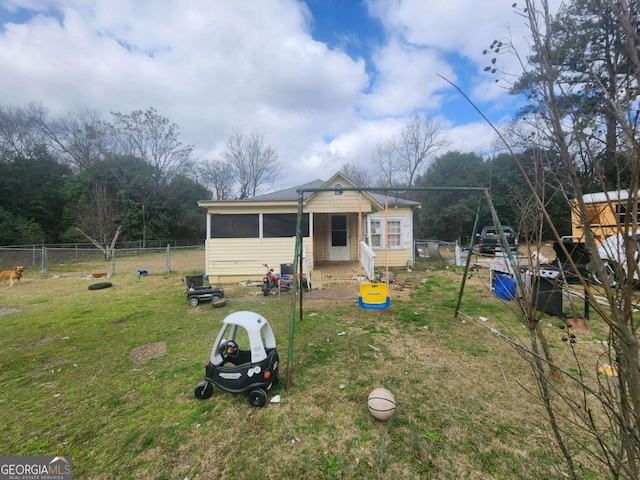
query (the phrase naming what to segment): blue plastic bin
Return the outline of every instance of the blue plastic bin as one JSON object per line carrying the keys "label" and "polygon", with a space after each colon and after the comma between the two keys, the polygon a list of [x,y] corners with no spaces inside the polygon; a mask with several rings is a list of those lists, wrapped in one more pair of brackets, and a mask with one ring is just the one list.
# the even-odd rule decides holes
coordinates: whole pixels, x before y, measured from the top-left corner
{"label": "blue plastic bin", "polygon": [[515,279],[510,276],[506,274],[499,273],[495,275],[494,284],[494,292],[497,297],[504,300],[514,300],[516,292],[516,287],[517,283]]}

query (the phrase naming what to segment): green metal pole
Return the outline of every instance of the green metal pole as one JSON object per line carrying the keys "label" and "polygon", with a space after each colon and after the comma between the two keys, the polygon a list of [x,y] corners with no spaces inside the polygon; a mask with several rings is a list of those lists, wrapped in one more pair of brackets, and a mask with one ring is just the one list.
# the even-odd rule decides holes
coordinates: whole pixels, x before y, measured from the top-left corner
{"label": "green metal pole", "polygon": [[298,272],[298,261],[301,256],[302,240],[302,235],[303,201],[304,196],[302,191],[298,191],[298,207],[296,227],[296,239],[293,266],[294,264],[294,280],[290,314],[289,334],[288,341],[287,368],[285,388],[287,391],[292,387],[291,379],[293,364],[294,333],[295,327],[296,301],[297,276]]}
{"label": "green metal pole", "polygon": [[462,279],[457,301],[456,308],[454,314],[454,319],[457,319],[460,309],[464,289],[466,282],[466,280],[470,266],[474,245],[475,236],[478,228],[480,216],[483,204],[487,193],[485,192],[481,198],[478,204],[477,212],[474,223],[469,249],[467,256],[464,272]]}
{"label": "green metal pole", "polygon": [[524,284],[521,273],[517,267],[513,253],[512,253],[502,226],[492,202],[490,194],[487,191],[486,196],[486,201],[489,207],[495,227],[498,231],[502,247],[506,251],[509,262],[514,273],[514,276],[521,292],[524,292]]}
{"label": "green metal pole", "polygon": [[[303,207],[304,193],[357,191],[355,192],[383,192],[387,194],[394,192],[398,193],[412,191],[420,192],[429,191],[477,191],[486,192],[486,188],[482,187],[403,187],[368,187],[364,188],[360,187],[350,188],[310,188],[297,190],[298,196],[298,205],[296,231],[296,238],[294,258],[294,289],[296,288],[298,280],[298,264],[301,263],[302,241]],[[293,364],[293,352],[296,310],[296,296],[294,292],[291,304],[287,360],[287,368],[285,389],[288,390],[291,386],[291,379]],[[301,300],[300,319],[302,319],[303,313]]]}

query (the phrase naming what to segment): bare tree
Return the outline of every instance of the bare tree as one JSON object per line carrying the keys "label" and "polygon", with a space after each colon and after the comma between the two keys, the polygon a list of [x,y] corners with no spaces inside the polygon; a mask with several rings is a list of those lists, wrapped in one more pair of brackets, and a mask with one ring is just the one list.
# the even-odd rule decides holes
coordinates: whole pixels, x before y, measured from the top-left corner
{"label": "bare tree", "polygon": [[81,227],[75,228],[95,246],[104,253],[105,258],[112,258],[116,242],[121,232],[122,226],[117,224],[118,215],[116,209],[114,200],[110,195],[107,188],[102,185],[96,185],[87,202],[80,208],[79,217]]}
{"label": "bare tree", "polygon": [[68,163],[76,170],[81,170],[89,164],[98,159],[102,158],[106,150],[106,142],[107,128],[97,111],[88,109],[71,110],[64,116],[50,121],[44,116],[38,117],[38,125],[52,151],[57,152],[60,158]]}
{"label": "bare tree", "polygon": [[14,156],[21,155],[26,156],[28,150],[41,142],[38,129],[39,119],[46,115],[46,112],[42,106],[36,103],[30,103],[26,107],[8,106],[4,107],[0,106],[0,150]]}
{"label": "bare tree", "polygon": [[255,131],[247,135],[238,130],[234,130],[227,141],[227,149],[223,154],[226,161],[232,168],[233,175],[238,188],[238,199],[246,199],[255,195],[260,188],[266,188],[275,182],[278,177],[279,164],[276,150],[272,147],[265,144],[263,135],[259,132]]}
{"label": "bare tree", "polygon": [[340,171],[350,180],[352,181],[358,186],[364,187],[365,186],[373,186],[373,177],[369,171],[359,163],[355,162],[346,162],[340,167]]}
{"label": "bare tree", "polygon": [[232,198],[234,183],[233,171],[232,167],[228,162],[220,160],[208,160],[201,164],[199,169],[201,182],[210,189],[215,200],[227,200]]}
{"label": "bare tree", "polygon": [[150,108],[145,111],[137,110],[128,114],[116,113],[112,112],[113,123],[108,124],[111,131],[112,141],[111,151],[116,154],[125,156],[129,155],[139,158],[152,165],[161,177],[157,181],[170,178],[176,174],[191,168],[191,155],[194,147],[190,145],[183,145],[179,140],[179,133],[177,125],[158,114],[154,108]]}
{"label": "bare tree", "polygon": [[428,162],[433,159],[438,152],[450,145],[450,140],[446,137],[443,126],[437,121],[415,114],[407,123],[400,133],[386,143],[377,145],[373,157],[373,162],[382,173],[383,179],[381,183],[388,186],[397,185],[413,186],[416,179],[428,166]]}
{"label": "bare tree", "polygon": [[[640,275],[639,257],[640,253],[640,149],[638,103],[640,96],[640,35],[637,29],[640,13],[634,0],[575,0],[563,3],[557,16],[551,13],[548,0],[527,0],[517,10],[529,27],[533,51],[521,79],[531,103],[529,123],[536,133],[532,137],[546,142],[544,148],[559,158],[566,182],[551,189],[540,189],[534,175],[528,175],[509,144],[505,142],[528,184],[540,221],[552,231],[562,255],[567,258],[566,271],[576,278],[586,302],[608,329],[608,339],[597,349],[581,349],[579,335],[570,330],[563,337],[568,351],[559,359],[553,356],[540,326],[541,314],[537,311],[535,285],[525,289],[518,303],[528,330],[529,345],[505,337],[531,365],[538,385],[538,393],[555,441],[566,462],[565,477],[576,479],[583,468],[599,478],[640,479],[640,349],[637,321],[634,317],[637,301],[634,284]],[[575,201],[574,213],[584,235],[579,244],[588,254],[590,261],[584,270],[578,265],[579,259],[572,257],[569,244],[560,235],[544,200],[549,190]],[[600,226],[584,199],[585,177],[590,191],[596,187],[606,194],[608,206],[616,215],[610,238],[616,241],[608,259],[601,256],[604,243],[593,229]],[[551,182],[553,175],[538,176],[538,181]],[[609,194],[611,187],[625,195]]]}
{"label": "bare tree", "polygon": [[372,160],[377,169],[381,174],[378,180],[379,186],[391,186],[399,184],[397,179],[399,168],[396,153],[394,141],[389,141],[385,143],[377,143],[374,151]]}
{"label": "bare tree", "polygon": [[450,141],[444,134],[444,130],[442,126],[438,121],[415,114],[403,129],[398,137],[395,141],[395,151],[398,158],[398,166],[401,170],[403,176],[404,184],[408,186],[413,186],[414,180],[427,166],[428,161],[434,157],[436,153],[450,145]]}

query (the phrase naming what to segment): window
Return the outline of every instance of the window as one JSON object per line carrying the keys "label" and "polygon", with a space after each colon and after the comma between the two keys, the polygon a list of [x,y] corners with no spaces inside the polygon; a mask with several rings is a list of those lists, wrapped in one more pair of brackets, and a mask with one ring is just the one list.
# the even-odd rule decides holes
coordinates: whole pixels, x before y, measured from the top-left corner
{"label": "window", "polygon": [[400,247],[402,244],[402,222],[399,220],[388,220],[388,237],[389,247]]}
{"label": "window", "polygon": [[[333,192],[334,196],[341,196],[345,193],[342,191],[335,191]],[[335,189],[342,189],[343,187],[343,185],[339,183],[334,184],[334,186]]]}
{"label": "window", "polygon": [[[296,235],[297,214],[294,213],[290,214],[263,214],[263,238],[292,237]],[[309,237],[309,214],[303,214],[302,236]]]}
{"label": "window", "polygon": [[384,220],[378,218],[370,220],[371,247],[375,249],[381,249],[385,248],[385,234],[388,238],[388,244],[389,248],[402,248],[402,219],[392,219],[387,221],[387,231],[384,230]]}
{"label": "window", "polygon": [[211,226],[211,238],[259,238],[259,214],[213,214]]}
{"label": "window", "polygon": [[346,247],[348,244],[347,215],[331,215],[331,247]]}
{"label": "window", "polygon": [[371,246],[374,248],[382,248],[382,226],[381,221],[377,220],[373,220],[370,222],[371,228]]}
{"label": "window", "polygon": [[[615,206],[616,212],[616,216],[620,225],[624,225],[627,215],[627,206],[624,204],[616,204]],[[636,220],[640,222],[640,203],[637,208],[638,208],[638,211]],[[633,222],[633,218],[629,218],[630,222]]]}
{"label": "window", "polygon": [[601,216],[602,207],[597,205],[586,205],[587,220],[590,225],[599,225],[602,223]]}

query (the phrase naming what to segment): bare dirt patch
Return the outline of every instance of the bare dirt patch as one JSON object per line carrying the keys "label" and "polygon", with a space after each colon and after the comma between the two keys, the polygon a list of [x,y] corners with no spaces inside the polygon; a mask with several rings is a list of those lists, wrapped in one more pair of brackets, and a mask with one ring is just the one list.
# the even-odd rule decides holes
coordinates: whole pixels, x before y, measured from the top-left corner
{"label": "bare dirt patch", "polygon": [[141,366],[149,360],[155,358],[159,358],[163,356],[167,353],[166,341],[160,341],[158,342],[150,343],[136,347],[129,352],[129,359],[137,366]]}
{"label": "bare dirt patch", "polygon": [[0,317],[2,317],[6,315],[10,315],[11,314],[16,313],[20,310],[17,309],[11,308],[0,307]]}
{"label": "bare dirt patch", "polygon": [[[347,305],[357,303],[360,290],[358,286],[353,286],[349,287],[331,287],[320,290],[313,290],[305,292],[303,300],[305,307],[316,308],[326,308],[334,306]],[[396,275],[395,283],[389,283],[389,295],[392,303],[396,299],[406,299],[412,290],[417,285],[425,278],[422,274],[408,274]]]}

